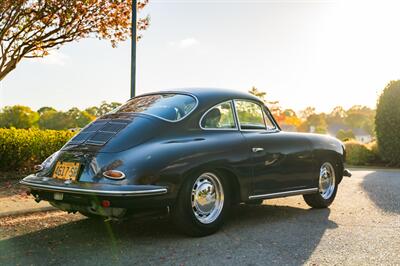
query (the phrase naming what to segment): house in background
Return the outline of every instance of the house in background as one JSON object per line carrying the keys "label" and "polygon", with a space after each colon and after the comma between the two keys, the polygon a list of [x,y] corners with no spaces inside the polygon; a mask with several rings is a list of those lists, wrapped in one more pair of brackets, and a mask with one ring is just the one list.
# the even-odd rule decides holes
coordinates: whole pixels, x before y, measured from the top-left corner
{"label": "house in background", "polygon": [[356,140],[362,143],[368,143],[372,141],[373,139],[373,137],[367,132],[364,129],[358,128],[352,130]]}
{"label": "house in background", "polygon": [[350,131],[352,131],[354,135],[356,141],[363,143],[368,143],[372,141],[373,141],[373,136],[361,128],[351,128],[347,126],[339,124],[333,124],[328,126],[328,131],[327,129],[329,135],[334,136],[336,137],[339,130]]}

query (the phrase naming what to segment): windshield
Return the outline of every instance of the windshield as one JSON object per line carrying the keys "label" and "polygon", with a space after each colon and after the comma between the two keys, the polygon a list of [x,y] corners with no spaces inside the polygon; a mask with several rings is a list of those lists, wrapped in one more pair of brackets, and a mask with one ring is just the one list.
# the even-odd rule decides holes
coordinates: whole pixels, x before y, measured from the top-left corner
{"label": "windshield", "polygon": [[163,94],[157,94],[147,95],[136,97],[130,100],[125,104],[118,108],[111,113],[143,113],[155,116],[165,120],[172,121],[177,121],[182,119],[186,116],[195,108],[196,104],[196,99],[193,97],[188,95],[172,93],[167,93]]}

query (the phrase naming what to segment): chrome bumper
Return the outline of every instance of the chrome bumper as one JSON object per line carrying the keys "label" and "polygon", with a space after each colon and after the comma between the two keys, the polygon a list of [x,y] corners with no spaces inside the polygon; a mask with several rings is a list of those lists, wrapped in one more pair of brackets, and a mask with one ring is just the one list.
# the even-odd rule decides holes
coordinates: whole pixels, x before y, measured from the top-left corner
{"label": "chrome bumper", "polygon": [[344,169],[343,174],[343,176],[350,177],[352,176],[351,172],[347,169]]}
{"label": "chrome bumper", "polygon": [[75,183],[67,184],[57,184],[56,185],[57,181],[51,181],[29,180],[34,178],[31,176],[29,176],[20,181],[20,184],[34,190],[69,193],[90,195],[105,196],[115,196],[119,197],[132,196],[145,196],[162,195],[167,193],[167,188],[158,186],[150,185],[119,185],[82,183],[74,184]]}

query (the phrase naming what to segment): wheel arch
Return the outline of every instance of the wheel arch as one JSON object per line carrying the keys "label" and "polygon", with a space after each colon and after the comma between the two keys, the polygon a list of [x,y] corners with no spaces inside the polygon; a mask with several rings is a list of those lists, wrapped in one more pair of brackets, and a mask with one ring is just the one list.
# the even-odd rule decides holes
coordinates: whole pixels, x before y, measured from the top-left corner
{"label": "wheel arch", "polygon": [[243,194],[247,192],[242,188],[239,181],[238,175],[232,170],[227,167],[222,166],[218,166],[202,165],[204,166],[199,166],[191,169],[186,172],[182,177],[182,181],[179,186],[177,190],[177,196],[181,193],[182,188],[188,177],[194,175],[198,175],[205,172],[216,172],[216,174],[222,175],[225,181],[227,181],[229,186],[228,190],[232,198],[232,203],[239,203],[243,201],[248,196]]}
{"label": "wheel arch", "polygon": [[337,181],[338,179],[338,184],[342,181],[343,177],[344,167],[344,156],[343,154],[333,150],[321,150],[317,152],[316,152],[315,156],[317,163],[319,166],[325,161],[329,161],[333,163],[336,171]]}
{"label": "wheel arch", "polygon": [[228,169],[224,168],[216,168],[215,170],[222,174],[226,181],[228,182],[229,186],[229,192],[232,197],[232,203],[235,204],[242,202],[241,186],[240,186],[238,177],[236,176],[234,172]]}

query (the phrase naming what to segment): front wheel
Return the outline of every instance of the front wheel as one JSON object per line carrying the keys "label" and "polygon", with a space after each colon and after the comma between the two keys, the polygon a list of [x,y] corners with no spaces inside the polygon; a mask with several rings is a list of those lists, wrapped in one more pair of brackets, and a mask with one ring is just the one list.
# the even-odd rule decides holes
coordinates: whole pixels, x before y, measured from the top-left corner
{"label": "front wheel", "polygon": [[192,236],[203,236],[211,234],[217,231],[222,226],[224,219],[227,214],[230,203],[228,184],[225,180],[222,175],[217,172],[205,172],[191,177],[183,184],[173,211],[173,215],[174,221],[178,228],[186,234]]}
{"label": "front wheel", "polygon": [[321,164],[320,168],[319,179],[319,183],[318,192],[313,194],[309,194],[303,195],[304,200],[310,207],[317,208],[326,208],[331,205],[335,198],[337,192],[338,186],[337,180],[338,180],[336,173],[335,167],[333,165],[330,161],[326,161]]}

